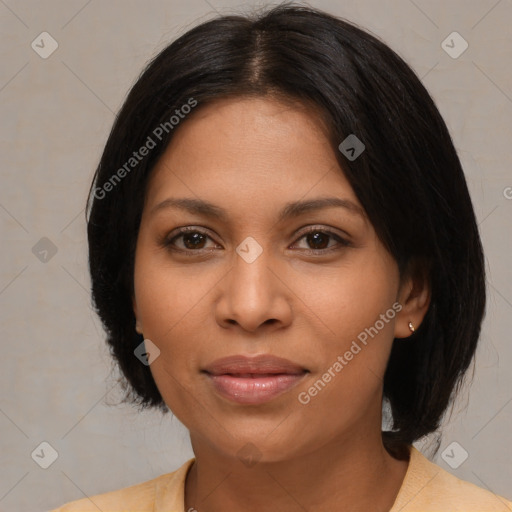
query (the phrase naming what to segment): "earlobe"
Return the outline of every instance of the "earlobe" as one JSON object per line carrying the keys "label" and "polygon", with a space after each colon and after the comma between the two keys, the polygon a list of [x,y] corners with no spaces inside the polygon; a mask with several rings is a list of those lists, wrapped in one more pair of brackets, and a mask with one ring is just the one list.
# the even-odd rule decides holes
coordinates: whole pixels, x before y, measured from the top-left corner
{"label": "earlobe", "polygon": [[398,300],[402,306],[402,308],[396,317],[395,326],[395,338],[405,338],[409,337],[419,329],[429,307],[431,298],[429,278],[426,272],[417,272],[415,277],[408,277],[400,288]]}
{"label": "earlobe", "polygon": [[136,321],[135,328],[136,332],[139,334],[143,334],[143,330],[142,325],[139,319],[138,320],[137,306],[136,302],[135,297],[132,297],[132,305]]}

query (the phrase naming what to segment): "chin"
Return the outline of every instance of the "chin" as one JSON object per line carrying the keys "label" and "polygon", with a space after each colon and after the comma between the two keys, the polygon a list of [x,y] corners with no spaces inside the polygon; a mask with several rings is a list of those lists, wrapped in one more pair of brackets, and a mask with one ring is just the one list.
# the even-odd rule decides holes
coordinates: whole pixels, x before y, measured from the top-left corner
{"label": "chin", "polygon": [[303,450],[301,446],[297,444],[298,432],[294,433],[284,430],[278,433],[276,427],[279,423],[274,422],[271,427],[267,424],[259,429],[255,426],[249,430],[232,428],[227,429],[231,435],[224,435],[223,430],[217,431],[215,438],[211,437],[211,431],[209,431],[208,443],[221,453],[223,457],[237,459],[248,468],[252,467],[257,463],[275,463],[285,461],[298,456]]}

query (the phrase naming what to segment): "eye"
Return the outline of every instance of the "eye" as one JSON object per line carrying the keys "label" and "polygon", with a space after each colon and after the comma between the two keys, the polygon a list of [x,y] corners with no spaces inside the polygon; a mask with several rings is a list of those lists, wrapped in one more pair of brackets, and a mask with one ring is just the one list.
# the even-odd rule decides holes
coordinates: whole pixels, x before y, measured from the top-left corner
{"label": "eye", "polygon": [[214,244],[209,247],[207,245],[208,240],[213,241],[211,237],[205,232],[195,227],[189,226],[191,227],[186,227],[180,228],[175,232],[174,236],[166,236],[162,244],[163,245],[171,250],[186,252],[198,252],[206,250],[211,250],[216,248],[219,244]]}
{"label": "eye", "polygon": [[[215,243],[209,234],[201,229],[193,226],[178,228],[178,229],[163,239],[161,245],[173,251],[184,253],[199,253],[214,250],[221,247],[219,244]],[[306,246],[299,247],[295,247],[295,249],[318,255],[336,251],[352,244],[337,234],[324,228],[315,227],[313,226],[301,235],[295,243],[296,246],[303,240]]]}
{"label": "eye", "polygon": [[304,240],[306,247],[300,247],[298,248],[313,254],[324,254],[328,252],[335,251],[351,245],[349,242],[334,232],[316,227],[311,227],[297,240],[299,241]]}

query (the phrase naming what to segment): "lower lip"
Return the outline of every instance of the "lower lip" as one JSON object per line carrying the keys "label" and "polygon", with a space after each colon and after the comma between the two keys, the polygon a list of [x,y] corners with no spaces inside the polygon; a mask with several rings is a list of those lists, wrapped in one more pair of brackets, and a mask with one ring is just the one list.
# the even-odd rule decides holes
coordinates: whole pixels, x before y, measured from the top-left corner
{"label": "lower lip", "polygon": [[222,375],[208,375],[216,390],[223,396],[235,402],[242,404],[261,404],[269,401],[293,387],[304,377],[305,373],[301,374],[277,374],[274,376],[266,376],[251,378],[224,374]]}

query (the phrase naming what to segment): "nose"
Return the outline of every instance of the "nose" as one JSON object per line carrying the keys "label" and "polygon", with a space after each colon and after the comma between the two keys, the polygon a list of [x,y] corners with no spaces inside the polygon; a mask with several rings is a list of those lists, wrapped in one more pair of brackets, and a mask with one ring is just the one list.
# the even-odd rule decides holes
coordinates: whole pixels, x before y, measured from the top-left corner
{"label": "nose", "polygon": [[216,304],[216,319],[218,324],[225,328],[236,326],[246,331],[251,332],[263,331],[268,334],[273,331],[290,325],[293,316],[292,305],[293,294],[286,284],[286,276],[279,272],[278,266],[264,251],[255,261],[247,262],[237,254],[234,257],[234,265],[220,284],[220,296]]}

